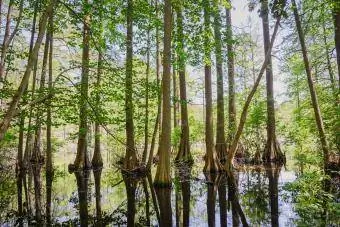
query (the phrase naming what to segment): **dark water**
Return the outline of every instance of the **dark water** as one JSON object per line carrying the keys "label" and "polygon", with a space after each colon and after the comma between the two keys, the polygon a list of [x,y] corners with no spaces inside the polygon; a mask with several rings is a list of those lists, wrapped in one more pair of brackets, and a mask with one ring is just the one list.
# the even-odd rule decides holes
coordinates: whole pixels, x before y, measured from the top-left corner
{"label": "dark water", "polygon": [[[41,169],[40,179],[41,183],[41,195],[34,190],[35,180],[29,173],[24,179],[14,175],[12,170],[2,171],[1,179],[0,208],[0,226],[41,225],[84,226],[248,226],[296,226],[296,220],[300,219],[294,208],[290,193],[284,190],[283,185],[296,179],[295,173],[282,167],[269,168],[241,167],[235,173],[228,176],[224,174],[205,175],[201,172],[202,168],[198,165],[190,169],[173,167],[173,185],[171,189],[155,189],[152,185],[153,176],[131,177],[124,175],[116,168],[112,167],[69,174],[63,164],[55,170],[53,178],[46,178],[45,169]],[[41,217],[35,218],[37,197],[39,201]],[[23,185],[22,190],[18,190],[18,186]]]}

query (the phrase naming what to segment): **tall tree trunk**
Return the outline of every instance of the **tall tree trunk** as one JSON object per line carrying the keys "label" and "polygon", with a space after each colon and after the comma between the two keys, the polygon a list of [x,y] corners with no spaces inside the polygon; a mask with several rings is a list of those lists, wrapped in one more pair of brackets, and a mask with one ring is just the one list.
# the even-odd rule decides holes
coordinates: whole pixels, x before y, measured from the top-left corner
{"label": "tall tree trunk", "polygon": [[236,130],[236,115],[235,94],[235,88],[234,67],[234,60],[233,39],[232,26],[231,13],[229,8],[226,8],[226,13],[227,35],[227,54],[228,76],[228,97],[229,95],[228,116],[229,121],[228,128],[228,138],[229,148],[230,146],[232,141]]}
{"label": "tall tree trunk", "polygon": [[126,54],[126,67],[125,90],[125,99],[126,121],[126,153],[124,163],[124,168],[130,170],[134,169],[137,165],[137,159],[135,147],[134,134],[133,112],[132,93],[133,85],[132,87],[133,80],[132,82],[133,70],[133,10],[134,12],[133,5],[133,0],[128,0],[127,4],[127,26],[126,47],[127,45]]}
{"label": "tall tree trunk", "polygon": [[16,109],[21,98],[23,94],[26,89],[31,73],[32,70],[36,61],[41,44],[45,33],[47,22],[47,20],[50,15],[52,11],[53,7],[57,1],[56,0],[52,0],[48,5],[40,19],[38,36],[31,54],[30,54],[28,62],[22,79],[20,85],[11,102],[0,124],[0,141],[3,139],[5,134],[16,111]]}
{"label": "tall tree trunk", "polygon": [[324,167],[326,170],[329,160],[329,151],[328,144],[326,138],[323,122],[316,92],[313,81],[312,76],[310,65],[307,52],[307,48],[305,42],[305,38],[301,23],[300,18],[295,0],[292,0],[293,10],[297,29],[301,47],[305,69],[307,77],[312,103],[313,108],[315,116],[316,124],[318,129],[320,142],[321,142],[322,149],[323,151]]}
{"label": "tall tree trunk", "polygon": [[[42,121],[41,117],[43,114],[42,108],[38,108],[36,114],[36,125],[34,138],[33,153],[33,158],[34,158],[36,162],[43,163],[43,159],[44,159],[41,153],[41,134],[42,128],[41,130]],[[49,39],[50,37],[49,32],[46,33],[46,35],[43,59],[42,70],[40,79],[39,92],[38,90],[39,95],[42,95],[44,91],[45,85],[45,80],[47,68],[49,47]]]}
{"label": "tall tree trunk", "polygon": [[[177,118],[179,110],[179,106],[178,97],[179,97],[178,92],[177,77],[177,73],[175,65],[173,65],[173,74],[172,72],[173,80],[173,102],[174,108],[173,117],[173,121],[174,129],[177,128],[178,124],[178,120]],[[175,63],[176,61],[176,59],[174,55],[174,61]],[[174,54],[175,56],[175,53]]]}
{"label": "tall tree trunk", "polygon": [[210,19],[210,0],[203,0],[204,14],[204,52],[205,74],[205,96],[206,108],[205,131],[206,149],[205,160],[205,165],[203,171],[206,172],[217,172],[221,170],[214,145],[213,130],[213,118],[212,99],[211,64],[211,45],[210,34],[211,30]]}
{"label": "tall tree trunk", "polygon": [[171,113],[170,96],[171,66],[170,67],[171,60],[171,0],[165,0],[164,11],[164,42],[163,65],[162,93],[163,101],[162,127],[161,136],[159,148],[159,165],[158,163],[154,184],[158,186],[162,186],[167,187],[171,186],[170,167],[171,137]]}
{"label": "tall tree trunk", "polygon": [[337,86],[334,77],[334,75],[332,67],[331,60],[329,55],[330,53],[329,46],[327,42],[326,27],[326,22],[324,18],[322,24],[323,34],[323,38],[325,51],[325,55],[327,63],[327,67],[331,84],[332,89],[334,94],[336,95],[336,88]]}
{"label": "tall tree trunk", "polygon": [[219,6],[219,0],[213,0],[213,8],[214,24],[215,46],[216,67],[217,85],[217,111],[216,134],[216,150],[218,157],[221,162],[225,161],[226,152],[227,150],[225,137],[224,116],[224,102],[223,79],[223,62],[222,53],[221,30],[221,20]]}
{"label": "tall tree trunk", "polygon": [[281,16],[278,16],[274,29],[269,47],[267,52],[265,56],[265,59],[259,73],[253,86],[249,94],[246,99],[246,101],[243,107],[240,119],[235,136],[232,142],[230,149],[228,153],[227,160],[225,164],[225,168],[228,172],[229,171],[231,170],[234,158],[238,145],[246,120],[250,104],[258,87],[265,70],[269,62],[271,52],[279,26],[281,18]]}
{"label": "tall tree trunk", "polygon": [[[37,1],[34,6],[33,22],[32,23],[31,33],[29,49],[29,57],[28,61],[33,50],[34,44],[35,33],[37,16],[38,12],[38,1]],[[31,146],[27,146],[31,143],[30,129],[31,119],[29,119],[29,123],[28,127],[29,129],[27,133],[27,138],[25,146],[24,153],[24,163],[25,169],[28,169],[29,164],[29,160],[31,157],[31,152],[30,154],[31,149],[28,148]],[[19,136],[19,144],[24,144],[23,140],[24,138],[24,132],[21,132],[21,130],[24,130],[26,114],[26,111],[23,111],[20,116],[22,125],[20,125],[20,130],[19,134],[23,134]],[[28,83],[27,83],[23,93],[23,103],[26,104],[27,102],[27,93]],[[35,84],[35,77],[37,62],[34,62],[33,65],[34,69],[33,80],[33,84]]]}
{"label": "tall tree trunk", "polygon": [[17,19],[16,24],[13,30],[10,35],[10,31],[11,17],[10,17],[12,6],[14,2],[15,1],[11,0],[8,7],[7,19],[6,23],[5,34],[3,40],[1,55],[0,64],[0,81],[1,83],[4,78],[5,64],[6,56],[8,48],[19,29],[19,25],[22,19],[23,6],[24,0],[21,0],[20,2],[19,9],[19,13]]}
{"label": "tall tree trunk", "polygon": [[[99,168],[103,167],[103,161],[101,151],[101,141],[100,136],[101,138],[100,125],[100,120],[96,117],[95,124],[95,144],[94,151],[91,163],[94,168]],[[101,105],[100,96],[101,81],[102,73],[102,64],[103,60],[102,51],[101,49],[98,54],[97,76],[96,87],[97,92],[96,93],[96,104],[97,110],[99,110]]]}
{"label": "tall tree trunk", "polygon": [[181,133],[179,149],[176,157],[176,161],[183,161],[187,162],[192,163],[193,161],[190,151],[189,132],[188,112],[187,107],[186,81],[185,74],[185,55],[184,44],[183,21],[183,17],[182,10],[183,8],[182,3],[177,3],[176,7],[177,25],[177,52],[179,77],[180,93],[181,120]]}
{"label": "tall tree trunk", "polygon": [[[100,93],[101,87],[102,70],[103,64],[103,53],[104,49],[103,46],[105,46],[105,40],[103,40],[103,27],[101,20],[99,26],[100,32],[100,45],[98,51],[97,75],[96,86],[96,107],[97,111],[100,111],[101,107]],[[93,167],[101,169],[100,168],[104,166],[103,165],[103,161],[101,151],[101,143],[100,120],[96,117],[95,124],[95,144],[94,151],[91,163]],[[103,1],[99,1],[97,6],[96,6],[98,9],[99,19],[102,20],[103,16],[102,15],[102,8]]]}
{"label": "tall tree trunk", "polygon": [[145,109],[144,136],[144,143],[143,160],[143,164],[146,164],[147,154],[148,150],[149,138],[149,86],[150,66],[150,44],[151,46],[150,33],[151,29],[149,26],[147,34],[147,56],[146,75],[146,82],[145,101]]}
{"label": "tall tree trunk", "polygon": [[82,55],[82,68],[80,86],[81,84],[80,91],[80,98],[79,103],[80,109],[79,116],[80,120],[79,125],[79,132],[78,137],[77,152],[75,160],[73,165],[69,165],[69,169],[72,173],[72,170],[82,170],[90,167],[88,156],[87,146],[88,126],[87,117],[88,119],[88,110],[87,106],[88,96],[88,90],[89,68],[89,56],[90,42],[89,44],[90,38],[90,8],[88,0],[84,0],[83,5],[84,16],[83,21],[83,32]]}
{"label": "tall tree trunk", "polygon": [[[267,140],[263,156],[263,162],[278,162],[282,163],[284,160],[284,156],[280,148],[276,138],[275,114],[274,101],[273,75],[271,55],[270,55],[268,60],[268,64],[266,70],[266,80],[267,102]],[[267,53],[269,48],[270,42],[269,19],[268,20],[269,11],[268,4],[268,0],[261,0],[261,13],[263,30],[264,52]]]}
{"label": "tall tree trunk", "polygon": [[[6,52],[7,52],[7,44],[10,34],[11,16],[14,0],[10,0],[8,7],[6,21],[4,38],[3,39],[1,55],[0,64],[0,82],[2,82],[3,78],[4,68]],[[1,20],[0,22],[2,23]]]}
{"label": "tall tree trunk", "polygon": [[[161,85],[159,73],[160,69],[159,52],[159,29],[157,25],[156,28],[156,78],[158,91],[157,102],[157,114],[154,127],[151,143],[148,160],[147,165],[147,169],[150,170],[152,162],[153,162],[154,146],[155,147],[157,133],[161,116]],[[156,16],[158,19],[158,10],[159,12],[158,5],[158,0],[155,0],[155,6]]]}
{"label": "tall tree trunk", "polygon": [[340,87],[340,4],[339,0],[333,0],[333,12],[334,30],[335,30],[334,33],[335,46],[337,59],[338,73],[338,87]]}
{"label": "tall tree trunk", "polygon": [[[52,150],[52,143],[51,139],[52,133],[52,106],[51,99],[48,99],[47,104],[47,110],[46,133],[46,213],[47,225],[50,225],[51,221],[51,216],[52,212],[51,208],[52,198],[52,187],[53,177]],[[53,23],[53,10],[52,12],[49,21],[48,35],[49,43],[48,70],[48,94],[52,96],[52,88],[53,66],[53,28],[54,30]]]}
{"label": "tall tree trunk", "polygon": [[[172,11],[172,36],[174,41],[173,42],[173,56],[172,54],[173,62],[172,69],[173,93],[173,106],[174,104],[173,111],[173,121],[174,129],[177,128],[177,127],[179,123],[178,121],[179,103],[178,84],[177,77],[178,66],[177,49],[176,50],[177,46],[176,45],[178,36],[176,33],[176,14],[174,8]],[[176,2],[174,5],[174,7],[176,3],[177,4]],[[177,144],[174,145],[177,146]]]}
{"label": "tall tree trunk", "polygon": [[[52,104],[51,99],[48,99],[47,106],[47,111],[46,132],[46,177],[51,176],[52,178],[53,174],[52,155],[52,143],[51,139],[52,135]],[[49,32],[48,30],[49,38],[49,59],[48,65],[49,63],[48,70],[48,91],[49,95],[52,95],[53,69],[53,31],[54,27],[53,23],[53,10],[51,16],[49,19]],[[47,177],[46,180],[48,180]]]}

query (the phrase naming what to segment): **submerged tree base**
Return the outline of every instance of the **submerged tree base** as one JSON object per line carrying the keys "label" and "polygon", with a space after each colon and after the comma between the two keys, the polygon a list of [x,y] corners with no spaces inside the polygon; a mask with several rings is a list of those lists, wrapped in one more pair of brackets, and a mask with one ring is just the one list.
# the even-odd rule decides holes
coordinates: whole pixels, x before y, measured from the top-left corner
{"label": "submerged tree base", "polygon": [[263,163],[274,163],[285,164],[286,162],[286,158],[284,154],[282,152],[280,148],[279,143],[275,140],[271,140],[273,141],[267,141],[266,148],[265,146],[264,153],[262,159]]}

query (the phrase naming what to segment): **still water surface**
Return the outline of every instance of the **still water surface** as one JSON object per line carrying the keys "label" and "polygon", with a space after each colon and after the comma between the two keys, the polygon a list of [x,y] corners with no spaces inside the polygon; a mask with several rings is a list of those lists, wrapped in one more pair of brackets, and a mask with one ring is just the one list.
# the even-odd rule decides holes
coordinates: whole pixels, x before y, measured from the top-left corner
{"label": "still water surface", "polygon": [[[41,196],[42,219],[52,225],[73,226],[167,226],[284,226],[295,226],[295,220],[299,218],[294,211],[294,206],[289,193],[282,188],[287,182],[295,181],[295,173],[282,167],[268,168],[253,167],[247,166],[239,168],[234,174],[228,177],[224,174],[204,175],[199,165],[190,169],[173,167],[173,185],[171,189],[155,189],[152,185],[152,176],[137,177],[129,177],[124,175],[116,168],[112,167],[69,174],[65,164],[57,168],[52,182],[47,181],[43,168],[41,176],[42,185]],[[7,192],[1,192],[1,226],[30,225],[38,225],[32,214],[35,214],[35,200],[33,178],[27,176],[28,207],[24,187],[20,197],[17,193],[17,182],[9,176]],[[23,199],[22,216],[18,219],[18,198]],[[51,191],[46,185],[46,181],[48,185],[52,184]],[[51,201],[50,206],[47,201]]]}

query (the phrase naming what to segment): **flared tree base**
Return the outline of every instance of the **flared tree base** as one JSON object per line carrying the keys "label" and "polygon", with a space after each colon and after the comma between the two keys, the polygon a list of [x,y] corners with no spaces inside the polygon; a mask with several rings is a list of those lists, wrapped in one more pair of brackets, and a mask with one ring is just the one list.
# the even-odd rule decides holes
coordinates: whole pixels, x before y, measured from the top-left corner
{"label": "flared tree base", "polygon": [[275,140],[271,140],[273,141],[267,141],[266,148],[265,146],[264,152],[262,158],[263,163],[274,163],[285,164],[286,162],[286,158],[284,154],[282,152],[280,148],[279,143]]}
{"label": "flared tree base", "polygon": [[227,144],[225,143],[216,143],[215,147],[218,158],[221,163],[225,163],[227,156]]}
{"label": "flared tree base", "polygon": [[222,172],[223,170],[223,168],[216,156],[206,155],[205,160],[205,165],[203,169],[203,172],[206,173],[215,173]]}

